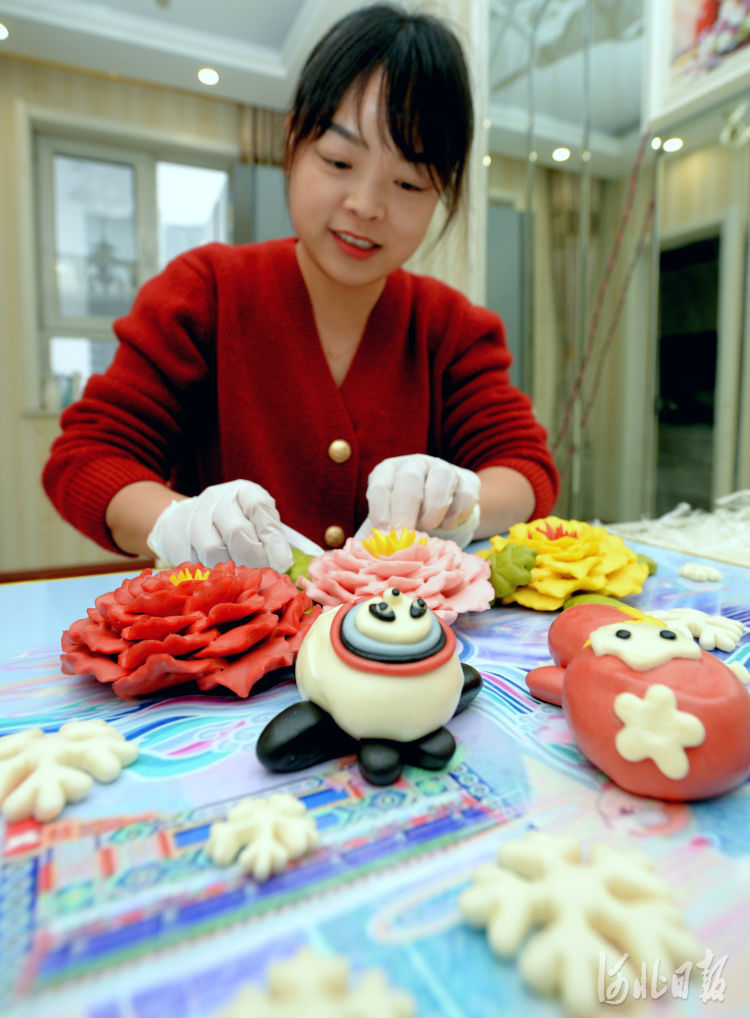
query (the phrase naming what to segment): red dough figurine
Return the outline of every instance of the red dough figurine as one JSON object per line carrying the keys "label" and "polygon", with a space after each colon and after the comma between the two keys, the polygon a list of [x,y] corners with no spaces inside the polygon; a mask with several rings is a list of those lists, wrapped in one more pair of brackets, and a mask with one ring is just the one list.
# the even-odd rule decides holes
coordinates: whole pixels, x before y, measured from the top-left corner
{"label": "red dough figurine", "polygon": [[525,681],[533,696],[561,706],[582,753],[622,788],[635,794],[670,800],[693,800],[719,795],[743,783],[750,773],[750,693],[728,665],[700,648],[688,633],[641,614],[638,610],[598,604],[580,604],[567,609],[551,624],[547,640],[555,665],[530,670]]}

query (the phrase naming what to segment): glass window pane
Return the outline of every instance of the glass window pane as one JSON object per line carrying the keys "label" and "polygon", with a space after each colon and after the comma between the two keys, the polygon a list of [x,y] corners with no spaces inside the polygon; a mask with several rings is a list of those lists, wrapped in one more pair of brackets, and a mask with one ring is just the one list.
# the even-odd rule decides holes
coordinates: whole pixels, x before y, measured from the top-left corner
{"label": "glass window pane", "polygon": [[157,165],[157,202],[160,269],[181,252],[211,241],[228,242],[228,214],[229,174],[224,171],[159,161]]}
{"label": "glass window pane", "polygon": [[116,348],[116,340],[93,340],[88,338],[58,337],[52,336],[49,341],[49,358],[50,372],[58,381],[62,394],[63,405],[77,398],[91,374],[104,372],[111,362]]}
{"label": "glass window pane", "polygon": [[55,216],[55,258],[58,304],[60,313],[65,316],[118,316],[129,310],[135,295],[136,261],[135,201],[134,196],[135,174],[131,165],[57,154],[53,160]]}

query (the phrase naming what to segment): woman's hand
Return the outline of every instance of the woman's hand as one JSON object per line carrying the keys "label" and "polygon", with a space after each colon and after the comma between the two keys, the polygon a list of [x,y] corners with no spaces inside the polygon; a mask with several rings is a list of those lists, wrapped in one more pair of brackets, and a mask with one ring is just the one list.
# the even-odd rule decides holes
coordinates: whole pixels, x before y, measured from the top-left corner
{"label": "woman's hand", "polygon": [[454,540],[462,547],[471,541],[479,521],[480,478],[473,471],[453,465],[441,459],[423,454],[411,454],[382,460],[369,475],[367,493],[370,524],[379,529],[400,529],[404,527],[426,531],[442,538]]}
{"label": "woman's hand", "polygon": [[147,539],[148,548],[158,557],[176,565],[186,561],[195,562],[211,567],[223,561],[231,560],[240,565],[256,567],[268,565],[283,573],[292,565],[292,551],[283,530],[274,500],[264,488],[248,480],[234,480],[208,487],[197,496],[173,502],[160,513]]}

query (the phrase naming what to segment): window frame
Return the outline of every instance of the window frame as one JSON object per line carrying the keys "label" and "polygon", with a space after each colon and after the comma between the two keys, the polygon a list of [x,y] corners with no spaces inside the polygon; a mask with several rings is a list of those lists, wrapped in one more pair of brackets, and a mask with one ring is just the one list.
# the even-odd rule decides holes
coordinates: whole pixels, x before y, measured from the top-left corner
{"label": "window frame", "polygon": [[214,147],[133,134],[124,129],[115,135],[111,130],[91,128],[82,133],[54,123],[36,122],[31,118],[29,125],[32,173],[31,190],[34,228],[33,249],[36,321],[35,368],[37,396],[33,403],[40,406],[44,377],[50,373],[50,342],[53,337],[82,338],[116,344],[111,318],[97,315],[77,316],[64,315],[59,311],[56,275],[56,249],[54,203],[54,156],[60,155],[122,164],[134,168],[134,211],[136,242],[135,291],[158,272],[157,165],[163,162],[223,171],[227,174],[229,191],[227,233],[228,242],[233,243],[233,221],[236,153],[218,145]]}

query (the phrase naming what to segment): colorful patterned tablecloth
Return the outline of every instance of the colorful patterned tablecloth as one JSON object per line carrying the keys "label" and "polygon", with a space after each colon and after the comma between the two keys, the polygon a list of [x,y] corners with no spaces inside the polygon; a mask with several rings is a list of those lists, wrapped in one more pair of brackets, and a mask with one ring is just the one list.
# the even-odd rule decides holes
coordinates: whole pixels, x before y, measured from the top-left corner
{"label": "colorful patterned tablecloth", "polygon": [[[59,669],[59,634],[123,576],[96,577],[0,586],[0,736],[34,726],[52,732],[68,719],[105,719],[140,746],[139,758],[111,785],[95,785],[90,796],[44,826],[31,820],[0,827],[0,1014],[21,1018],[170,1018],[203,1018],[217,1012],[247,981],[261,986],[266,965],[305,944],[348,957],[355,973],[380,966],[391,984],[414,994],[420,1018],[487,1018],[559,1015],[560,1007],[525,990],[514,962],[497,960],[482,933],[462,922],[456,902],[477,864],[493,859],[501,841],[534,829],[572,833],[588,844],[599,841],[644,850],[673,890],[687,921],[715,963],[684,988],[651,979],[649,1013],[747,1018],[750,1010],[750,789],[747,785],[716,800],[688,805],[637,798],[619,790],[581,756],[559,709],[532,699],[523,681],[528,668],[548,660],[546,634],[552,615],[505,607],[460,617],[455,626],[461,658],[481,671],[486,684],[472,707],[449,723],[459,747],[447,771],[434,773],[409,768],[392,788],[367,786],[350,758],[291,775],[270,775],[255,760],[254,743],[265,724],[298,696],[289,684],[242,702],[225,691],[206,696],[185,690],[123,702],[92,678],[63,676]],[[211,824],[241,798],[275,790],[288,791],[302,798],[320,830],[320,849],[262,885],[234,867],[218,870],[203,852]],[[626,599],[641,608],[694,607],[750,623],[750,571],[721,563],[722,582],[698,583],[677,575],[685,554],[632,545],[658,560],[659,569],[639,595]],[[750,664],[749,632],[734,652],[718,656]]]}

